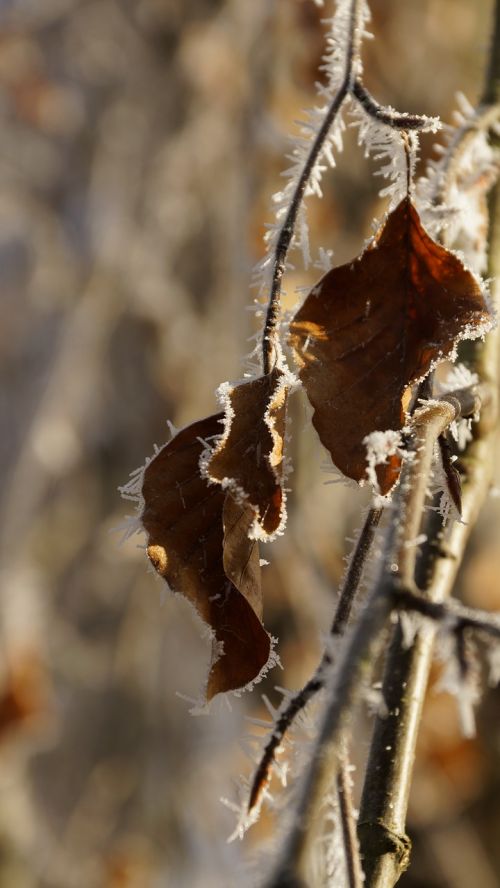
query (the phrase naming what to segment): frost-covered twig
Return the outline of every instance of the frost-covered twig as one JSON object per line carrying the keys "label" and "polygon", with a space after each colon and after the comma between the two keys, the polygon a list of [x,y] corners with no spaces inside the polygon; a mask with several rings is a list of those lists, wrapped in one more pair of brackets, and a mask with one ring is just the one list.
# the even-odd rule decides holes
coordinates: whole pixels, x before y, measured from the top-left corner
{"label": "frost-covered twig", "polygon": [[[324,687],[326,670],[332,663],[333,644],[329,644],[315,673],[303,688],[286,701],[283,709],[277,719],[272,733],[265,747],[260,761],[253,778],[248,804],[249,812],[255,807],[267,783],[276,752],[284,737],[297,716],[318,691]],[[355,597],[360,585],[365,567],[382,513],[381,508],[370,508],[365,519],[354,548],[339,595],[339,599],[330,633],[332,639],[342,637],[347,627]]]}
{"label": "frost-covered twig", "polygon": [[346,869],[348,884],[347,888],[363,888],[364,878],[360,857],[359,846],[356,827],[356,814],[354,810],[352,796],[352,782],[348,757],[345,750],[341,753],[337,783],[340,820],[342,828],[343,844],[345,853]]}
{"label": "frost-covered twig", "polygon": [[286,265],[287,255],[292,241],[300,208],[308,184],[323,150],[326,140],[343,102],[352,86],[353,78],[358,74],[361,17],[364,10],[364,0],[350,0],[349,6],[340,2],[336,17],[338,26],[347,17],[347,33],[341,35],[337,45],[341,46],[344,39],[344,57],[340,61],[342,68],[340,82],[332,84],[336,87],[333,97],[318,131],[312,143],[293,191],[284,221],[280,228],[274,251],[271,290],[263,334],[263,365],[264,373],[269,373],[276,362],[280,351],[278,327],[280,307],[281,284]]}
{"label": "frost-covered twig", "polygon": [[497,147],[493,143],[500,133],[500,107],[498,103],[480,105],[474,109],[463,95],[459,93],[457,97],[459,109],[455,114],[456,128],[448,128],[448,140],[445,146],[434,146],[441,156],[429,162],[426,173],[417,184],[417,195],[422,218],[429,232],[444,245],[460,249],[467,263],[478,272],[485,272],[487,244],[486,211],[486,195],[497,179],[500,161]]}
{"label": "frost-covered twig", "polygon": [[[367,888],[391,888],[408,864],[410,845],[404,830],[418,728],[433,653],[436,625],[428,623],[418,629],[411,647],[405,642],[401,625],[396,628],[385,666],[383,692],[388,711],[385,717],[376,719],[364,784],[358,830],[361,844]],[[494,433],[498,412],[496,395],[499,371],[499,328],[491,332],[485,342],[475,343],[469,354],[469,364],[483,384],[483,403],[479,422],[475,423],[475,436],[461,456],[462,490],[462,520],[454,522],[446,529],[436,527],[436,514],[431,512],[426,517],[427,542],[418,556],[414,546],[403,565],[406,578],[418,577],[426,603],[442,607],[451,592],[469,536],[486,495],[491,479],[495,446]],[[494,282],[491,294],[494,308],[500,305],[500,194],[497,183],[490,200],[489,264],[488,275]],[[498,104],[500,100],[500,4],[497,0],[495,8],[495,34],[492,44],[491,62],[483,101],[492,105],[491,118],[498,119]],[[454,170],[453,151],[462,151],[466,133],[461,133],[449,147],[450,155],[441,167],[447,184]],[[413,494],[420,499],[428,477],[422,477],[417,483],[421,489]],[[490,626],[494,619],[489,614],[486,622]],[[406,503],[405,512],[411,521],[410,511]],[[414,520],[421,521],[419,513]]]}
{"label": "frost-covered twig", "polygon": [[411,423],[411,430],[407,445],[407,461],[394,506],[393,519],[397,525],[398,546],[394,562],[396,571],[404,584],[410,587],[413,583],[418,549],[414,542],[419,536],[424,506],[434,455],[435,444],[442,432],[449,427],[456,417],[466,417],[479,413],[483,401],[487,403],[490,395],[489,390],[484,387],[473,386],[466,389],[460,389],[433,400],[424,401],[414,412]]}
{"label": "frost-covered twig", "polygon": [[417,592],[409,589],[395,587],[393,591],[393,600],[397,609],[418,613],[435,622],[443,625],[446,630],[455,633],[468,629],[483,633],[491,637],[500,639],[500,613],[494,613],[466,606],[455,600],[437,602],[425,597]]}
{"label": "frost-covered twig", "polygon": [[383,124],[393,129],[424,131],[433,131],[439,127],[439,121],[435,118],[430,118],[423,115],[419,115],[403,112],[399,112],[390,107],[380,105],[377,101],[370,93],[359,79],[354,84],[352,94],[356,98],[367,114],[379,123]]}
{"label": "frost-covered twig", "polygon": [[458,173],[466,151],[477,135],[481,133],[487,136],[489,130],[496,126],[500,120],[500,107],[495,104],[491,105],[481,106],[476,110],[472,110],[468,117],[460,116],[463,121],[462,125],[454,134],[440,162],[440,170],[439,185],[435,192],[434,204],[450,205],[450,192],[457,179]]}
{"label": "frost-covered twig", "polygon": [[368,557],[370,553],[373,540],[383,512],[382,508],[376,507],[371,507],[368,512],[365,521],[357,539],[341,591],[331,630],[331,635],[340,637],[345,633],[351,613],[354,600],[361,581]]}
{"label": "frost-covered twig", "polygon": [[[388,888],[395,883],[408,864],[410,845],[404,829],[419,722],[428,679],[436,627],[430,625],[417,633],[412,646],[409,650],[400,627],[396,630],[385,665],[383,693],[388,715],[376,718],[363,790],[358,828],[367,888]],[[419,537],[436,442],[457,416],[467,416],[478,413],[482,404],[488,404],[491,396],[489,387],[473,385],[418,404],[414,412],[407,447],[408,451],[392,513],[393,554],[387,567],[393,578],[389,593],[395,600],[401,589],[414,590],[418,552],[416,541]]]}
{"label": "frost-covered twig", "polygon": [[392,581],[391,575],[381,570],[377,584],[351,636],[347,638],[339,656],[334,675],[331,679],[327,688],[330,702],[327,708],[300,794],[299,802],[292,826],[283,848],[277,868],[267,888],[278,888],[285,884],[301,884],[305,871],[309,839],[325,793],[337,776],[342,745],[345,741],[351,713],[358,702],[371,674],[374,662],[380,650],[383,629],[389,616],[390,585]]}
{"label": "frost-covered twig", "polygon": [[[436,623],[429,622],[418,629],[412,646],[408,647],[401,626],[397,626],[386,661],[383,692],[388,714],[376,719],[362,796],[358,829],[367,888],[391,888],[408,863],[410,846],[404,831],[418,728],[433,653]],[[417,564],[418,573],[427,579],[424,592],[428,599],[439,602],[447,598],[453,586],[466,544],[488,490],[491,475],[494,446],[493,435],[489,434],[472,442],[461,459],[464,476],[462,496],[462,521],[453,522],[445,539],[434,538],[429,542]],[[398,594],[397,587],[392,586],[392,594]],[[432,522],[436,513],[428,513]]]}
{"label": "frost-covered twig", "polygon": [[[304,870],[309,835],[322,797],[338,773],[341,748],[347,735],[353,710],[360,699],[368,681],[382,644],[383,632],[393,607],[392,591],[399,586],[401,579],[397,569],[397,557],[405,543],[414,544],[414,526],[409,521],[402,533],[393,520],[389,528],[385,552],[376,584],[358,622],[339,655],[336,667],[328,685],[329,701],[313,755],[302,789],[295,821],[284,848],[281,860],[269,888],[277,888],[289,877],[300,878]],[[434,443],[441,432],[460,415],[461,405],[459,399],[443,397],[422,407],[416,423]],[[421,455],[420,469],[426,478],[430,472],[433,448],[425,445]],[[404,475],[412,464],[412,460],[408,460],[403,469],[401,491],[405,486]],[[466,409],[470,407],[469,397],[463,401]]]}
{"label": "frost-covered twig", "polygon": [[[312,760],[304,781],[295,820],[289,834],[278,866],[270,885],[274,888],[287,884],[299,884],[304,875],[306,854],[322,796],[337,777],[353,708],[359,701],[381,647],[386,625],[402,582],[413,588],[417,564],[422,562],[417,546],[436,443],[439,437],[455,418],[476,412],[476,391],[463,391],[464,398],[472,398],[472,407],[467,407],[460,395],[430,400],[416,406],[409,432],[409,446],[388,534],[385,554],[377,582],[357,625],[343,646],[326,683],[330,699]],[[367,853],[367,885],[387,888],[395,883],[407,863],[410,849],[405,834],[405,819],[417,731],[432,651],[435,619],[428,632],[418,632],[406,664],[401,655],[402,646],[401,629],[393,641],[394,656],[389,655],[388,664],[400,668],[400,674],[394,673],[393,698],[403,705],[403,710],[394,705],[392,725],[387,722],[396,746],[387,745],[385,758],[381,752],[380,736],[373,741],[368,772],[377,771],[378,784],[365,783],[364,799],[375,805],[364,804],[361,829],[372,834],[368,843],[363,839]],[[394,200],[397,189],[403,187],[409,192],[410,168],[394,149],[400,131],[426,128],[410,115],[406,116],[378,106],[357,77],[348,85],[345,78],[339,88],[345,90],[337,106],[339,92],[334,99],[335,117],[348,94],[357,100],[356,121],[360,128],[360,140],[376,157],[387,161],[382,173],[392,181],[386,192]],[[476,430],[487,438],[486,462],[475,479],[474,472],[466,479],[463,516],[473,521],[484,494],[491,453],[491,427],[478,424]],[[440,564],[441,550],[429,547],[425,550],[434,584],[430,599],[437,589],[447,595],[458,567],[443,549],[442,580],[433,568]],[[280,288],[288,250],[293,238],[293,225],[287,236],[279,272],[277,289],[269,305],[267,330],[277,338]],[[478,375],[486,382],[485,414],[495,416],[494,396],[491,384],[498,376],[495,365],[492,373]],[[459,521],[455,523],[459,560],[469,532]],[[440,172],[447,178],[455,175],[448,157]],[[267,352],[265,343],[264,367],[267,358],[270,367],[277,356],[271,347]],[[465,457],[483,445],[486,439],[482,438],[471,445]],[[484,354],[483,346],[478,346],[475,355]],[[405,145],[408,158],[410,145],[408,135]],[[373,817],[374,805],[382,816]],[[462,150],[460,139],[453,150]],[[279,231],[278,244],[284,231],[284,226]],[[408,676],[409,681],[403,684],[402,675]],[[300,208],[297,204],[294,225]],[[307,178],[299,202],[306,190]]]}
{"label": "frost-covered twig", "polygon": [[[377,149],[379,158],[384,158],[391,143],[390,131],[436,131],[439,125],[438,119],[403,113],[381,106],[362,84],[360,49],[366,21],[369,15],[365,0],[339,0],[336,14],[332,20],[332,32],[328,40],[329,48],[322,67],[327,72],[328,86],[318,88],[328,103],[324,109],[314,109],[309,115],[309,120],[301,124],[301,137],[297,142],[291,156],[292,166],[285,174],[290,180],[284,190],[275,196],[277,224],[270,226],[266,236],[270,252],[259,265],[261,275],[271,268],[270,291],[262,339],[263,373],[269,373],[281,356],[281,349],[278,335],[282,281],[287,265],[287,257],[300,222],[300,240],[304,256],[308,258],[309,250],[306,240],[303,201],[308,194],[320,194],[320,179],[325,168],[320,165],[324,156],[333,167],[334,162],[330,144],[341,144],[342,122],[339,114],[345,101],[350,95],[359,106],[360,142],[369,131],[361,125],[363,112],[380,128],[367,146],[367,150]],[[392,162],[381,173],[392,177],[394,170]],[[263,284],[268,284],[264,275]]]}

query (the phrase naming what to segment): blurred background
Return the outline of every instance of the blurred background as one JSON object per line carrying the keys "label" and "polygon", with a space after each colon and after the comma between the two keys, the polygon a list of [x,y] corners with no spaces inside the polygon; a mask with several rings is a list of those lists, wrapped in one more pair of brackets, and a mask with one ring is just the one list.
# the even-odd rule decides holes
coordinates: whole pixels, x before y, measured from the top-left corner
{"label": "blurred background", "polygon": [[[129,510],[116,490],[168,434],[166,420],[180,426],[214,412],[216,385],[239,378],[257,324],[251,311],[250,271],[260,257],[271,194],[279,189],[294,120],[312,103],[323,44],[322,16],[332,11],[301,0],[0,0],[0,323],[2,519],[0,531],[0,888],[192,888],[243,884],[244,860],[274,829],[267,814],[243,842],[226,843],[236,818],[218,799],[236,799],[235,778],[252,770],[237,741],[248,732],[247,714],[264,717],[263,692],[277,705],[281,699],[274,686],[298,688],[314,669],[332,615],[346,552],[365,500],[363,492],[332,483],[300,394],[292,405],[290,522],[285,536],[265,551],[265,625],[279,641],[282,666],[250,695],[215,702],[211,715],[194,719],[183,696],[198,697],[210,651],[186,602],[169,595],[148,569],[138,536],[121,545],[118,528]],[[411,870],[400,882],[407,888],[493,888],[500,883],[500,694],[488,692],[479,713],[479,739],[463,740],[453,699],[431,688],[424,714],[409,825],[415,848]],[[402,109],[450,118],[459,89],[474,103],[480,94],[490,26],[492,0],[372,0],[374,41],[365,43],[365,83],[380,100]],[[368,163],[348,134],[348,149],[325,180],[325,200],[309,203],[313,245],[335,250],[336,263],[356,255],[382,207]],[[469,603],[500,610],[499,499],[491,496],[472,541],[457,590]],[[297,302],[296,287],[313,284],[318,271],[287,275],[287,307]],[[360,722],[357,756],[366,751],[369,734]],[[432,137],[425,137],[421,155],[430,155]]]}

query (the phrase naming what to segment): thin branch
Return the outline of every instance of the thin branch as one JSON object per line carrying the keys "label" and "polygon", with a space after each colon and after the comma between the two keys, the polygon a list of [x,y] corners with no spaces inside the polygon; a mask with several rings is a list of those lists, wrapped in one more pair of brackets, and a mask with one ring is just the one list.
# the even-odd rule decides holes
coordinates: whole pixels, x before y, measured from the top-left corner
{"label": "thin branch", "polygon": [[480,132],[487,132],[500,122],[500,104],[479,106],[471,119],[466,121],[464,125],[458,130],[448,146],[442,160],[442,169],[439,186],[434,196],[434,205],[446,205],[449,201],[451,189],[457,178],[463,157],[470,144]]}
{"label": "thin branch", "polygon": [[[303,688],[290,699],[277,719],[274,729],[263,752],[262,757],[254,775],[248,802],[248,813],[255,807],[269,779],[272,764],[275,758],[277,750],[296,717],[319,690],[325,686],[325,669],[332,664],[332,653],[327,648],[316,672]],[[382,508],[371,508],[368,512],[354,549],[339,595],[339,599],[331,629],[331,636],[339,638],[344,634],[349,620],[355,596],[360,584],[365,566],[382,513]]]}
{"label": "thin branch", "polygon": [[384,124],[394,129],[400,129],[406,131],[419,131],[433,129],[438,126],[438,122],[437,118],[431,118],[421,115],[399,112],[389,107],[380,105],[374,97],[369,92],[363,84],[358,78],[353,85],[352,94],[358,101],[366,112],[379,123]]}
{"label": "thin branch", "polygon": [[[416,538],[420,527],[435,443],[452,419],[460,415],[462,404],[448,396],[442,402],[432,401],[416,411],[413,433],[413,460],[407,460],[403,469],[398,497],[400,508],[404,509],[402,530],[396,531],[396,522],[391,523],[381,572],[366,608],[339,658],[330,686],[331,698],[301,794],[297,815],[275,874],[269,885],[273,888],[303,884],[306,854],[315,816],[320,809],[320,800],[337,779],[343,744],[348,732],[350,715],[360,697],[382,643],[385,627],[394,603],[394,595],[402,581],[413,581],[416,567]],[[409,855],[404,828],[416,736],[432,647],[432,637],[421,633],[425,648],[411,667],[411,674],[416,680],[416,701],[407,703],[411,724],[405,722],[403,731],[397,738],[401,755],[397,756],[396,781],[389,786],[397,795],[397,821],[394,831],[382,821],[386,846],[381,845],[374,857],[376,863],[384,858],[391,868],[390,878],[387,869],[383,881],[369,882],[370,886],[394,885]],[[270,369],[275,356],[281,282],[301,200],[328,131],[325,120],[310,154],[279,237],[275,260],[272,291],[266,322],[264,345],[264,369]],[[486,490],[491,452],[491,435],[474,443],[469,451],[488,445],[483,454],[487,458],[474,482],[474,471],[468,479],[467,495],[464,499],[464,514],[472,517]],[[332,123],[349,91],[355,96],[367,112],[379,120],[385,111],[377,106],[367,92],[350,83],[346,76],[330,108]],[[432,574],[436,588],[445,593],[453,581],[457,566],[448,553],[443,551],[435,559]],[[456,538],[461,556],[470,525],[459,524]],[[412,473],[414,481],[418,470],[418,483],[405,489],[404,482]],[[387,116],[382,122],[398,127],[399,120]],[[385,801],[392,808],[392,797],[388,791]],[[492,396],[488,415],[495,415]],[[397,723],[399,729],[404,721],[400,716]],[[398,699],[404,701],[399,686]],[[488,382],[497,377],[487,374]]]}
{"label": "thin branch", "polygon": [[280,308],[281,284],[286,265],[286,260],[294,232],[299,211],[310,176],[320,155],[329,132],[350,89],[355,65],[359,49],[357,32],[361,6],[360,0],[352,0],[351,7],[347,42],[346,63],[343,80],[327,111],[319,132],[314,140],[298,181],[277,241],[274,258],[271,291],[263,333],[263,370],[265,374],[270,373],[276,360],[278,349],[277,343]]}
{"label": "thin branch", "polygon": [[362,84],[360,77],[356,77],[360,51],[361,31],[359,24],[363,0],[352,0],[350,11],[345,69],[342,81],[327,110],[321,126],[311,146],[292,196],[283,224],[280,229],[273,257],[273,268],[270,294],[262,338],[263,370],[265,374],[271,372],[279,353],[278,330],[280,313],[282,281],[286,268],[287,257],[293,238],[299,213],[308,184],[316,164],[321,155],[325,142],[346,97],[351,94],[361,105],[368,114],[380,123],[397,130],[416,131],[430,129],[434,130],[438,123],[436,119],[417,115],[401,113],[381,105],[376,100]]}
{"label": "thin branch", "polygon": [[481,104],[486,105],[500,105],[500,3],[496,0],[494,7],[494,17],[491,38],[489,58]]}
{"label": "thin branch", "polygon": [[[432,658],[436,624],[427,623],[417,634],[412,649],[405,650],[401,629],[397,627],[386,663],[383,691],[388,708],[388,717],[376,719],[363,792],[358,830],[360,838],[366,879],[366,888],[392,888],[409,860],[409,844],[405,832],[406,813],[410,789],[418,726]],[[499,328],[489,334],[485,343],[474,343],[472,367],[489,391],[475,430],[476,437],[461,457],[463,478],[462,521],[452,523],[446,534],[436,527],[436,515],[431,513],[427,518],[428,541],[416,563],[406,562],[405,576],[413,585],[415,573],[424,590],[426,604],[444,602],[451,592],[470,533],[489,488],[495,451],[494,430],[498,416],[497,393],[499,370]],[[500,303],[500,190],[498,183],[490,197],[489,276],[494,279],[492,298],[497,307]],[[487,128],[498,118],[498,104],[496,109],[488,109],[474,118],[474,126],[463,128],[449,148],[448,161],[445,165],[445,198],[456,169],[455,152],[461,155],[465,149],[467,140],[475,135],[479,122]],[[483,98],[483,102],[498,102],[500,97],[500,4],[497,0],[495,7],[495,34],[487,83]],[[487,614],[484,623],[490,630],[495,618]],[[468,612],[465,617],[472,622],[472,615]],[[406,505],[406,513],[409,517],[411,509]]]}
{"label": "thin branch", "polygon": [[[388,710],[387,717],[376,719],[363,791],[358,829],[365,876],[365,888],[391,888],[408,863],[409,841],[405,833],[405,824],[419,722],[431,664],[437,623],[429,623],[420,629],[411,648],[406,649],[399,625],[396,630],[386,663],[383,691]],[[473,442],[461,460],[464,467],[463,504],[463,521],[453,523],[445,542],[425,547],[425,558],[429,563],[424,564],[422,557],[418,566],[420,575],[428,577],[424,594],[438,602],[446,598],[451,592],[467,541],[489,487],[494,449],[494,437],[490,434],[485,438]],[[393,597],[399,593],[396,585],[390,590]],[[431,522],[436,516],[431,513]]]}
{"label": "thin branch", "polygon": [[333,682],[329,689],[330,704],[325,715],[300,795],[298,808],[277,869],[269,884],[269,888],[279,888],[283,885],[304,880],[309,836],[318,813],[321,809],[321,801],[335,783],[338,771],[341,740],[347,733],[350,714],[359,700],[370,675],[382,642],[381,634],[390,613],[389,601],[392,578],[384,573],[379,579],[375,591],[364,610],[358,623],[340,657]]}
{"label": "thin branch", "polygon": [[[400,626],[394,633],[384,671],[383,693],[388,709],[388,716],[376,719],[364,783],[358,829],[367,888],[391,888],[408,865],[410,846],[405,830],[406,816],[419,723],[431,663],[436,626],[429,625],[419,632],[411,649],[407,651]],[[396,545],[392,567],[396,575],[390,593],[395,601],[402,589],[413,591],[418,551],[415,541],[420,531],[424,505],[436,441],[452,420],[452,414],[469,415],[478,411],[482,396],[485,406],[490,402],[491,394],[487,386],[458,390],[443,398],[424,402],[414,413],[412,433],[409,442],[410,459],[406,461],[396,499],[394,517]],[[458,524],[453,526],[469,527],[473,521],[470,513],[473,506],[469,492],[463,506],[466,525]]]}
{"label": "thin branch", "polygon": [[[369,510],[356,542],[349,564],[341,591],[330,633],[333,636],[341,637],[345,632],[351,613],[354,600],[359,587],[377,528],[380,522],[383,510],[372,506]],[[326,663],[331,663],[331,656],[325,652]]]}
{"label": "thin branch", "polygon": [[[376,885],[393,886],[408,865],[411,845],[405,829],[406,814],[416,738],[431,659],[424,656],[432,644],[435,627],[430,624],[428,633],[419,633],[411,650],[406,649],[401,626],[397,626],[390,645],[385,665],[382,694],[385,705],[384,716],[376,719],[367,763],[358,823],[358,829],[366,888]],[[417,668],[411,668],[415,650],[418,650]]]}
{"label": "thin branch", "polygon": [[360,857],[356,826],[356,815],[354,809],[352,797],[352,783],[349,771],[349,761],[345,749],[341,756],[337,779],[337,783],[340,819],[341,823],[348,881],[348,888],[363,888],[364,878]]}
{"label": "thin branch", "polygon": [[442,623],[450,632],[459,632],[469,629],[484,633],[494,638],[500,638],[500,613],[489,612],[474,608],[467,607],[455,600],[437,602],[423,596],[417,592],[402,587],[393,589],[393,599],[395,607],[402,610],[418,613],[437,623]]}
{"label": "thin branch", "polygon": [[397,550],[394,560],[395,569],[403,584],[410,586],[413,582],[417,552],[416,540],[419,535],[422,515],[433,458],[435,445],[440,433],[449,426],[455,416],[460,416],[460,406],[450,398],[445,401],[428,401],[416,410],[413,416],[413,431],[407,447],[409,455],[405,469],[402,473],[400,486],[397,492],[396,503],[397,515],[395,519],[399,526],[397,533]]}
{"label": "thin branch", "polygon": [[[413,522],[409,522],[405,536],[397,532],[392,521],[389,531],[385,554],[377,583],[357,625],[340,655],[329,689],[330,703],[326,711],[310,766],[300,796],[297,814],[278,869],[270,886],[278,888],[283,878],[303,876],[309,835],[316,813],[320,808],[320,802],[336,778],[339,762],[340,744],[347,731],[351,714],[362,695],[382,643],[382,634],[392,609],[391,599],[393,588],[399,577],[392,568],[398,551],[414,538]],[[459,401],[432,401],[418,412],[417,422],[428,429],[428,436],[434,440],[459,414]],[[422,454],[419,466],[424,473],[429,471],[432,458],[432,446],[426,446]],[[407,461],[403,473],[408,471],[415,461]]]}
{"label": "thin branch", "polygon": [[411,137],[409,132],[403,131],[401,134],[404,149],[406,166],[406,193],[408,198],[411,198],[413,189],[413,176],[412,152],[413,146]]}
{"label": "thin branch", "polygon": [[[325,686],[325,672],[333,661],[331,653],[327,648],[315,673],[305,686],[288,701],[278,717],[273,731],[266,745],[252,782],[247,809],[249,813],[258,802],[269,779],[271,769],[277,750],[296,717],[313,697]],[[342,638],[348,624],[354,600],[382,513],[381,508],[371,508],[368,512],[354,549],[342,587],[330,634],[333,637]],[[440,400],[450,402],[450,397],[455,399],[455,412],[458,408],[461,416],[467,416],[479,410],[478,387],[457,390]],[[433,412],[441,410],[438,398]],[[422,444],[418,437],[416,443],[417,449]],[[403,546],[404,555],[411,549]],[[413,503],[414,507],[418,508],[418,504]],[[481,390],[483,397],[487,395]],[[419,532],[415,530],[414,536]]]}
{"label": "thin branch", "polygon": [[[404,830],[416,740],[430,664],[433,633],[422,633],[415,642],[419,652],[418,668],[409,669],[413,653],[405,651],[400,627],[398,627],[390,646],[384,673],[383,694],[388,710],[387,717],[376,719],[363,790],[358,828],[367,888],[393,886],[409,863],[410,843]],[[415,411],[412,418],[412,430],[407,443],[408,452],[394,504],[393,523],[395,543],[389,570],[393,572],[393,581],[387,591],[394,602],[401,589],[413,589],[416,560],[418,551],[416,541],[420,528],[436,441],[457,415],[477,408],[476,395],[467,390],[446,399],[425,401]]]}
{"label": "thin branch", "polygon": [[366,888],[391,888],[408,865],[411,843],[405,832],[405,823],[419,723],[432,660],[435,634],[440,622],[454,634],[458,646],[463,640],[467,627],[499,638],[500,624],[499,616],[475,611],[455,604],[435,604],[419,595],[394,587],[392,592],[394,602],[398,607],[418,612],[434,621],[433,625],[427,624],[417,633],[412,648],[407,647],[400,624],[396,628],[386,663],[383,686],[383,695],[387,713],[376,721],[368,760],[361,804],[358,832],[361,845]]}

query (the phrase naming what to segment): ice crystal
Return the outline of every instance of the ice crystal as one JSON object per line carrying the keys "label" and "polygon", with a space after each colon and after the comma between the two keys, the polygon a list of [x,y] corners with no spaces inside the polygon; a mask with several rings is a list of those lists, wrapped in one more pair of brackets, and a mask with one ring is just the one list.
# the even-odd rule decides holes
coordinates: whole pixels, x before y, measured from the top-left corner
{"label": "ice crystal", "polygon": [[419,209],[426,228],[433,237],[442,239],[446,245],[460,251],[466,264],[476,272],[483,272],[486,266],[487,219],[486,195],[498,172],[499,152],[492,145],[487,131],[479,127],[479,114],[462,94],[457,95],[459,111],[454,114],[456,126],[447,128],[448,136],[446,146],[436,146],[439,158],[429,161],[425,176],[418,181],[416,192]]}
{"label": "ice crystal", "polygon": [[456,644],[453,636],[448,633],[440,638],[440,645],[438,649],[438,656],[446,664],[435,691],[447,692],[456,698],[461,729],[464,737],[469,738],[474,737],[476,732],[475,717],[475,709],[480,697],[480,693],[474,664],[464,673],[456,653]]}
{"label": "ice crystal", "polygon": [[366,473],[368,481],[371,483],[375,492],[379,493],[379,485],[376,470],[376,466],[386,464],[388,459],[399,451],[402,441],[400,432],[390,429],[385,431],[375,431],[366,436],[363,440],[367,450],[367,466]]}
{"label": "ice crystal", "polygon": [[[339,0],[334,16],[326,21],[327,26],[326,49],[320,69],[325,74],[326,84],[317,84],[317,91],[322,103],[303,113],[305,118],[298,122],[299,133],[292,141],[292,151],[287,157],[291,165],[281,174],[286,180],[285,187],[273,196],[275,221],[267,226],[265,237],[266,254],[256,269],[254,282],[258,289],[258,298],[267,297],[271,284],[277,245],[313,145],[324,123],[328,109],[344,80],[348,61],[349,34],[352,4],[349,0]],[[321,183],[324,172],[335,165],[335,152],[342,152],[345,124],[341,108],[324,140],[312,167],[305,187],[304,198],[314,195],[322,196]],[[299,212],[291,248],[300,250],[306,269],[311,262],[305,202],[303,202]],[[363,2],[358,27],[360,33],[365,33],[365,25],[369,18],[368,6]],[[353,79],[361,73],[361,62],[355,61],[352,72]],[[324,250],[319,257],[320,262],[326,258]]]}

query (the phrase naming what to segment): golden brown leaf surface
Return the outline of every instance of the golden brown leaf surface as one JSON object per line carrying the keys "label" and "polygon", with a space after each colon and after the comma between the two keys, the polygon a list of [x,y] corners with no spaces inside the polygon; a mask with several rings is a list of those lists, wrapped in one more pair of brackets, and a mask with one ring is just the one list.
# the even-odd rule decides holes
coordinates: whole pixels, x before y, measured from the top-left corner
{"label": "golden brown leaf surface", "polygon": [[144,506],[141,520],[147,534],[147,551],[152,564],[173,590],[185,596],[194,606],[201,617],[214,633],[213,654],[206,692],[208,700],[218,693],[243,687],[257,677],[270,656],[270,639],[261,622],[262,604],[258,543],[248,539],[248,531],[253,519],[253,510],[239,505],[218,485],[210,484],[200,475],[199,462],[207,439],[220,434],[222,414],[217,414],[195,423],[178,433],[145,468],[142,491]]}
{"label": "golden brown leaf surface", "polygon": [[[329,271],[310,293],[291,324],[291,341],[300,369],[301,378],[314,410],[313,424],[336,465],[345,475],[359,482],[366,477],[366,448],[362,440],[373,431],[400,430],[405,423],[404,396],[409,385],[426,375],[436,361],[450,354],[459,338],[474,338],[489,321],[489,311],[479,284],[458,258],[431,239],[422,226],[417,211],[406,197],[388,217],[370,246],[356,260]],[[376,468],[381,492],[387,494],[399,476],[400,457],[392,456],[389,462]]]}
{"label": "golden brown leaf surface", "polygon": [[238,499],[242,498],[253,507],[257,524],[263,532],[262,536],[269,536],[276,532],[282,523],[284,507],[282,485],[282,469],[286,414],[287,388],[283,381],[283,374],[275,368],[271,373],[234,387],[228,387],[224,393],[226,412],[225,420],[226,431],[206,466],[206,473],[212,479],[227,486]]}

